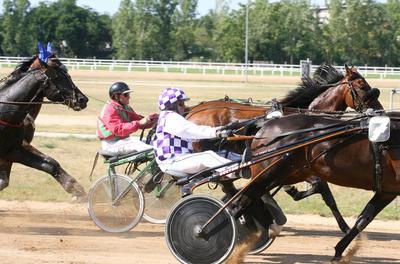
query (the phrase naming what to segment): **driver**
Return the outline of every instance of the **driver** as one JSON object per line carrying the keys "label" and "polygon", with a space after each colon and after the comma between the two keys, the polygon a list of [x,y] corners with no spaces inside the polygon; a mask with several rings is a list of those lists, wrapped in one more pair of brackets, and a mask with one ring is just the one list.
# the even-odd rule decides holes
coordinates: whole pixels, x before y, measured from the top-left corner
{"label": "driver", "polygon": [[222,127],[214,127],[198,125],[185,119],[183,116],[185,109],[185,101],[189,100],[184,91],[179,88],[166,88],[159,97],[158,105],[161,111],[157,125],[155,137],[153,143],[156,161],[163,172],[178,176],[184,176],[187,174],[194,174],[206,169],[229,163],[232,161],[222,157],[210,150],[209,151],[194,153],[192,145],[192,140],[228,137],[232,132],[222,129]]}
{"label": "driver", "polygon": [[122,82],[116,82],[109,87],[109,94],[110,100],[105,104],[97,120],[97,135],[101,142],[101,149],[106,152],[112,155],[143,151],[148,149],[152,149],[152,146],[144,143],[138,139],[128,136],[140,129],[149,128],[157,121],[158,114],[154,113],[145,117],[136,113],[129,105],[130,95],[132,91],[126,83]]}

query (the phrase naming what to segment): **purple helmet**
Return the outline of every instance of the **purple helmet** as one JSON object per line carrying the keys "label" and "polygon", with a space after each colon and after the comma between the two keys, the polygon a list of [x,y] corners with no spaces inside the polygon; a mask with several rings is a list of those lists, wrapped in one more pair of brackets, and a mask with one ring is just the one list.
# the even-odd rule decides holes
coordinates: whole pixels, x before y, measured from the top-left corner
{"label": "purple helmet", "polygon": [[165,110],[166,108],[179,100],[189,100],[189,98],[188,98],[183,90],[179,88],[167,88],[160,94],[158,103],[160,111],[161,110]]}

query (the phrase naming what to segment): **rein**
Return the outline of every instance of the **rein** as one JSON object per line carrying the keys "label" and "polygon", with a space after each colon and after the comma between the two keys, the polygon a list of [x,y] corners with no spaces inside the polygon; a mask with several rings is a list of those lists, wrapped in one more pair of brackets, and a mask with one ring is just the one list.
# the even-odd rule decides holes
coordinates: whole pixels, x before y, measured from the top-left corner
{"label": "rein", "polygon": [[[204,108],[197,110],[191,111],[187,113],[188,115],[192,116],[198,113],[209,110],[225,109],[234,110],[239,111],[237,110],[243,111],[247,111],[262,110],[267,109],[267,107],[259,106],[260,107],[254,106],[249,106],[251,107],[255,107],[252,109],[248,109],[249,105],[245,105],[245,106],[238,107],[226,106],[212,106]],[[192,109],[194,108],[193,106]]]}
{"label": "rein", "polygon": [[[38,102],[34,101],[37,97],[39,93],[43,92],[44,88],[48,81],[51,81],[52,78],[47,75],[46,72],[39,68],[33,68],[33,69],[26,72],[27,73],[32,74],[32,75],[36,80],[37,81],[43,82],[34,96],[31,101],[0,101],[0,104],[9,105],[32,105],[53,104],[61,104],[68,103],[67,99],[61,102],[56,102],[46,101]],[[0,119],[0,125],[13,128],[19,128],[23,127],[25,121],[21,121],[21,122],[17,124],[13,124],[6,121]],[[44,80],[38,79],[35,71],[39,71],[45,76]],[[20,111],[16,110],[11,112],[24,112],[28,115],[29,110],[24,111]],[[0,83],[7,79],[10,75],[0,80]],[[21,78],[21,79],[26,77],[29,76],[28,74]],[[8,111],[6,112],[10,112],[12,111]]]}
{"label": "rein", "polygon": [[18,124],[12,124],[7,122],[0,119],[0,125],[2,125],[13,128],[19,128],[23,126],[23,122],[22,122]]}
{"label": "rein", "polygon": [[0,104],[18,105],[31,105],[48,104],[63,104],[66,102],[54,102],[50,101],[36,102],[25,102],[9,101],[0,101]]}
{"label": "rein", "polygon": [[356,99],[359,99],[357,92],[354,87],[353,84],[354,81],[360,79],[365,79],[361,77],[357,78],[358,79],[343,82],[341,81],[331,84],[321,85],[321,87],[324,87],[329,88],[346,84],[349,86],[350,93],[352,97],[353,106],[357,112],[361,112],[363,105],[363,103]]}
{"label": "rein", "polygon": [[[339,123],[335,123],[327,126],[314,128],[302,129],[297,130],[285,133],[282,134],[270,141],[266,144],[262,144],[256,147],[254,150],[257,150],[261,148],[269,146],[286,137],[299,134],[324,130],[331,129],[345,129],[349,127],[349,125],[346,125],[346,123],[360,119],[365,117],[365,115],[362,115]],[[253,137],[253,140],[266,139],[271,138],[269,137]]]}

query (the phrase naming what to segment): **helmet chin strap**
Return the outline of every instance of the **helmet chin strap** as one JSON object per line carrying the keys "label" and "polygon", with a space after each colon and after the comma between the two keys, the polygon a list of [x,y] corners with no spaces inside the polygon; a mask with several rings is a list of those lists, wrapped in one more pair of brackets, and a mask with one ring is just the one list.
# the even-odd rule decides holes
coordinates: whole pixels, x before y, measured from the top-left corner
{"label": "helmet chin strap", "polygon": [[111,98],[113,100],[119,103],[120,104],[122,104],[120,98],[120,94],[113,94]]}
{"label": "helmet chin strap", "polygon": [[168,106],[166,110],[172,111],[177,113],[180,114],[178,110],[178,102],[174,102],[172,105]]}

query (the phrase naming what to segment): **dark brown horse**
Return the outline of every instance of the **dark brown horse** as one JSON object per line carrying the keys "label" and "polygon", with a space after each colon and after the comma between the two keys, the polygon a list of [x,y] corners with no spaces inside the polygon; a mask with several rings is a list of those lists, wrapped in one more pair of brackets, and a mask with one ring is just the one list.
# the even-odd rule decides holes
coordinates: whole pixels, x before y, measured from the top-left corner
{"label": "dark brown horse", "polygon": [[[281,149],[285,146],[289,146],[286,153],[253,166],[252,169],[254,181],[245,191],[243,197],[247,197],[251,200],[257,199],[267,191],[282,184],[292,184],[304,181],[310,176],[317,175],[325,181],[342,186],[377,191],[358,218],[355,224],[345,235],[335,247],[335,253],[334,260],[340,260],[344,251],[355,237],[373,220],[376,215],[400,194],[400,113],[391,113],[391,135],[389,141],[377,144],[369,142],[366,129],[360,130],[360,121],[346,122],[342,120],[301,114],[286,116],[280,119],[270,120],[260,129],[252,143],[253,152],[255,156],[269,149],[276,148]],[[290,144],[295,144],[303,140],[308,141],[314,136],[326,133],[326,126],[332,126],[333,124],[351,126],[357,130],[337,137],[300,148],[290,148]],[[312,129],[301,133],[295,132],[304,129]],[[274,163],[267,171],[262,172],[266,167]]]}
{"label": "dark brown horse", "polygon": [[77,111],[86,108],[88,100],[86,96],[75,86],[65,68],[57,58],[53,55],[46,64],[39,60],[36,56],[18,66],[14,72],[9,75],[3,84],[0,89],[0,143],[2,147],[0,151],[0,190],[6,188],[9,183],[10,172],[12,164],[15,162],[44,171],[52,175],[63,187],[68,192],[79,199],[85,198],[86,194],[82,186],[66,172],[61,167],[59,163],[30,145],[34,131],[34,125],[33,121],[39,112],[45,96],[50,101],[64,104]]}
{"label": "dark brown horse", "polygon": [[[316,71],[312,79],[305,78],[299,87],[280,100],[285,115],[291,114],[301,111],[297,108],[303,108],[318,111],[344,111],[348,107],[362,111],[367,108],[382,109],[382,106],[377,99],[379,95],[379,91],[370,87],[366,81],[357,71],[355,67],[350,68],[345,65],[346,75],[344,76],[333,67],[328,65],[321,65]],[[241,121],[264,115],[271,109],[264,107],[242,104],[229,101],[211,101],[194,106],[187,115],[187,119],[199,124],[218,126],[224,125],[236,121]],[[307,181],[313,185],[310,189],[304,192],[299,192],[293,187],[286,191],[297,201],[319,192],[335,217],[341,230],[345,233],[349,228],[340,213],[327,183],[319,181],[318,177],[312,176]],[[215,148],[214,141],[202,141],[200,150]],[[227,182],[223,188],[224,192],[235,192],[234,187]],[[234,150],[243,152],[244,144],[236,144],[232,145]],[[250,134],[258,130],[253,128]]]}

